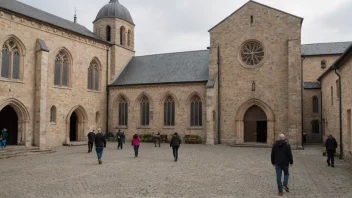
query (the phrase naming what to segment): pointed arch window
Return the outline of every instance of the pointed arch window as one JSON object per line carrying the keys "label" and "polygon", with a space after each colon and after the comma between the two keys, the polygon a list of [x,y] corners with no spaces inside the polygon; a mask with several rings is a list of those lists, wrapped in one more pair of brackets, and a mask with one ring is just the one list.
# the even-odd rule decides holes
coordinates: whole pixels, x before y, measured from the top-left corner
{"label": "pointed arch window", "polygon": [[95,60],[93,60],[90,64],[88,68],[88,88],[89,90],[93,90],[97,91],[100,90],[100,74],[99,65],[97,61]]}
{"label": "pointed arch window", "polygon": [[106,40],[110,42],[111,40],[111,27],[108,25],[106,28]]}
{"label": "pointed arch window", "polygon": [[59,86],[63,86],[67,87],[69,84],[69,61],[67,53],[63,50],[62,50],[56,55],[55,59],[54,74],[54,85]]}
{"label": "pointed arch window", "polygon": [[141,125],[144,126],[149,126],[149,119],[150,107],[148,98],[145,96],[143,96],[143,97],[140,104],[141,114]]}
{"label": "pointed arch window", "polygon": [[20,56],[21,56],[18,45],[12,40],[10,39],[3,44],[1,54],[1,78],[16,79],[16,80],[20,79]]}
{"label": "pointed arch window", "polygon": [[191,109],[190,115],[191,121],[190,119],[191,126],[198,127],[202,126],[202,104],[201,100],[198,96],[194,96],[191,101],[191,105],[190,109]]}
{"label": "pointed arch window", "polygon": [[119,126],[127,126],[128,124],[128,104],[126,99],[122,97],[119,103],[119,108],[118,110],[119,114],[118,116]]}
{"label": "pointed arch window", "polygon": [[125,45],[126,37],[125,39],[126,35],[126,30],[124,26],[121,26],[120,31],[120,45],[124,45],[123,46]]}
{"label": "pointed arch window", "polygon": [[128,30],[127,37],[127,44],[130,48],[131,44],[131,30]]}
{"label": "pointed arch window", "polygon": [[312,100],[313,100],[313,113],[319,113],[319,101],[317,96],[314,96]]}
{"label": "pointed arch window", "polygon": [[165,101],[164,104],[164,126],[175,126],[175,103],[172,97],[170,96],[168,96]]}
{"label": "pointed arch window", "polygon": [[50,122],[52,123],[56,123],[56,107],[54,106],[52,106],[50,110]]}

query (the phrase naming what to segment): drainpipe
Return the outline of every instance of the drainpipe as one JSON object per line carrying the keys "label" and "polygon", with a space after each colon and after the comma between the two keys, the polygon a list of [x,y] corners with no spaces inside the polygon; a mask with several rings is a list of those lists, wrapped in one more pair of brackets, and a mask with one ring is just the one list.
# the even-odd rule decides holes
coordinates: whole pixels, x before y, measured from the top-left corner
{"label": "drainpipe", "polygon": [[342,137],[342,99],[341,95],[342,97],[341,86],[341,77],[339,73],[337,73],[337,68],[335,67],[333,67],[334,70],[339,79],[339,91],[338,89],[339,93],[339,122],[340,138],[340,154],[339,158],[341,159],[343,158],[343,154]]}
{"label": "drainpipe", "polygon": [[109,47],[111,46],[107,46],[107,50],[106,63],[106,138],[109,131],[109,86],[108,88],[109,78],[108,74],[109,68],[108,70],[109,66]]}
{"label": "drainpipe", "polygon": [[[322,124],[320,124],[321,130],[321,142],[323,142],[323,136],[325,132],[324,130],[325,130],[323,127],[323,114],[322,116],[323,110],[323,104],[322,106],[323,102],[323,95],[321,90],[321,101],[320,99],[321,106],[320,104],[321,108],[320,109],[321,119],[320,123]],[[325,123],[324,126],[325,128]]]}
{"label": "drainpipe", "polygon": [[305,59],[305,55],[302,55],[301,60],[301,124],[302,122],[301,127],[301,144],[302,148],[304,148],[304,144],[303,142],[304,136],[303,138],[304,128],[304,121],[303,104],[303,95],[304,91],[303,80],[303,62]]}
{"label": "drainpipe", "polygon": [[220,111],[221,113],[220,106],[220,92],[221,94],[220,89],[220,46],[218,46],[218,51],[217,55],[218,55],[217,61],[218,71],[218,144],[221,144],[220,137],[220,131],[221,127],[219,126],[221,126],[220,121],[220,114],[221,116]]}

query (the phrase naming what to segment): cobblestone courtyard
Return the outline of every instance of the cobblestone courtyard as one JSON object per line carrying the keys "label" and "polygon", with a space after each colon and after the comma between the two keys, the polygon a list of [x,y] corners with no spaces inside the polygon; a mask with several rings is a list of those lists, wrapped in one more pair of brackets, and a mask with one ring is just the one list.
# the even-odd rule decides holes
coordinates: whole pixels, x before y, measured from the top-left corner
{"label": "cobblestone courtyard", "polygon": [[[256,148],[233,148],[225,146],[181,145],[179,161],[174,163],[172,156],[172,152],[166,143],[160,148],[156,148],[151,144],[142,144],[140,150],[140,158],[134,160],[132,146],[125,145],[124,151],[116,151],[116,144],[109,143],[103,154],[103,165],[98,165],[95,153],[88,154],[85,146],[75,147],[62,147],[52,154],[12,158],[0,160],[0,193],[2,198],[9,197],[14,198],[41,197],[45,198],[52,197],[247,197],[277,197],[277,189],[275,181],[275,172],[270,162],[270,149]],[[350,166],[336,159],[336,168],[331,168],[326,165],[325,159],[321,154],[321,147],[309,147],[302,151],[294,151],[294,166],[291,170],[290,183],[291,193],[285,193],[283,197],[308,197],[325,198],[352,197],[352,170]]]}

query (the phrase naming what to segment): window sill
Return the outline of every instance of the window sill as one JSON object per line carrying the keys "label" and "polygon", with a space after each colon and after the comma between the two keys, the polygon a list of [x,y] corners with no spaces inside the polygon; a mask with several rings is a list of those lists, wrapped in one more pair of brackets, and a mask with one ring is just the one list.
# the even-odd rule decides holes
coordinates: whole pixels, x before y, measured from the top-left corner
{"label": "window sill", "polygon": [[128,126],[117,126],[117,129],[128,129]]}
{"label": "window sill", "polygon": [[89,90],[88,88],[87,92],[96,93],[102,93],[102,91],[98,90]]}
{"label": "window sill", "polygon": [[1,76],[0,81],[9,82],[23,84],[25,84],[22,80],[14,79],[2,78]]}
{"label": "window sill", "polygon": [[141,126],[137,127],[137,129],[151,129],[151,127],[149,126]]}
{"label": "window sill", "polygon": [[51,125],[56,125],[56,122],[50,122]]}
{"label": "window sill", "polygon": [[60,89],[72,90],[73,89],[69,87],[59,86],[54,86],[51,88]]}
{"label": "window sill", "polygon": [[193,127],[189,127],[186,129],[191,130],[203,130],[203,127],[201,126],[198,127],[194,126]]}
{"label": "window sill", "polygon": [[175,127],[173,126],[164,126],[163,129],[175,129]]}

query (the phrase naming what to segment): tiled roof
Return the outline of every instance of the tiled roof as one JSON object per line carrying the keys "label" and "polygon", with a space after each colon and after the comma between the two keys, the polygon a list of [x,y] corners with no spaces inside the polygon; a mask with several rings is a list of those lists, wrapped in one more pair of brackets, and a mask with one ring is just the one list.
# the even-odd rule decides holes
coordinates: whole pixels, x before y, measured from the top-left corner
{"label": "tiled roof", "polygon": [[332,43],[323,43],[307,44],[303,44],[301,47],[301,54],[307,56],[321,55],[325,55],[342,54],[352,43],[352,42],[336,42]]}
{"label": "tiled roof", "polygon": [[304,89],[320,89],[321,87],[320,83],[318,82],[305,82],[303,83]]}

